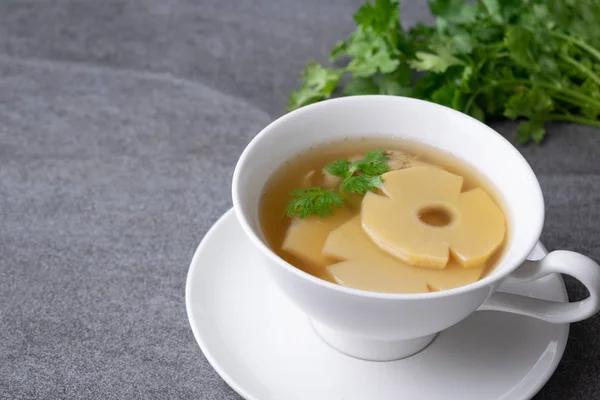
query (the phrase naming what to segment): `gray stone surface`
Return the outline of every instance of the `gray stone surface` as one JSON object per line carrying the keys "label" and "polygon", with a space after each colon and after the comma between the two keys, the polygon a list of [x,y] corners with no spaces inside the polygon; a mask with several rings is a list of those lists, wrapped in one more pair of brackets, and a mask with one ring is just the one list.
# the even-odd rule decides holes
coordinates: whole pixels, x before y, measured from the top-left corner
{"label": "gray stone surface", "polygon": [[[351,14],[362,0],[241,0],[46,0],[2,0],[0,10],[0,399],[105,399],[158,398],[239,399],[206,362],[189,329],[184,306],[184,283],[192,252],[212,223],[230,206],[229,183],[235,161],[246,143],[259,129],[283,112],[287,94],[297,83],[295,76],[308,59],[324,60],[331,45],[352,29]],[[521,149],[541,180],[547,202],[547,217],[543,240],[550,249],[566,247],[600,259],[600,130],[570,125],[554,125],[546,145]],[[573,325],[565,356],[554,376],[535,399],[600,399],[600,316]],[[404,22],[429,21],[424,1],[410,1],[405,8]],[[575,281],[567,280],[570,298],[583,298],[586,292]],[[493,125],[501,132],[511,136],[515,125],[504,123]]]}

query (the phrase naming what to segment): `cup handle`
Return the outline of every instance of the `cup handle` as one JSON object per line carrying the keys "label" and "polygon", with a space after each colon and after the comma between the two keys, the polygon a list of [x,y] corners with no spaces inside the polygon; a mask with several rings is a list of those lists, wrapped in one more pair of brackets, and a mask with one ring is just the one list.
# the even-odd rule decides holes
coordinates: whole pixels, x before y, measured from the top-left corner
{"label": "cup handle", "polygon": [[557,324],[577,322],[589,318],[600,310],[600,266],[593,260],[581,254],[563,250],[558,250],[550,253],[540,260],[532,261],[528,260],[509,277],[510,281],[521,282],[529,282],[553,273],[562,273],[572,276],[580,281],[589,290],[589,297],[581,301],[564,303],[537,299],[525,296],[496,291],[477,310],[490,310],[501,311],[524,315]]}

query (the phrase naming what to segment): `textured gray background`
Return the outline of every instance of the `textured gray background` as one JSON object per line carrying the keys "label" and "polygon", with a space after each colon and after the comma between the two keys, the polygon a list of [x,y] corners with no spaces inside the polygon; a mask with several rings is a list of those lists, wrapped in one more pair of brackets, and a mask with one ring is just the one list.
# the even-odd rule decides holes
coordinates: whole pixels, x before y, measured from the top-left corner
{"label": "textured gray background", "polygon": [[[296,75],[308,59],[324,60],[331,45],[352,30],[351,14],[363,0],[252,0],[0,0],[0,398],[91,399],[168,398],[233,399],[239,398],[214,372],[195,343],[184,310],[184,282],[193,251],[211,224],[231,206],[229,183],[235,161],[249,139],[283,111],[287,94],[297,84]],[[543,240],[550,249],[563,248],[580,251],[600,260],[600,130],[557,123],[543,148],[529,147],[521,149],[541,180],[547,203],[547,217]],[[573,325],[565,356],[556,373],[536,399],[600,399],[600,317]],[[424,1],[409,1],[402,18],[406,24],[429,19]],[[586,293],[576,282],[567,281],[571,299],[582,298]],[[494,127],[510,136],[515,125],[504,123]]]}

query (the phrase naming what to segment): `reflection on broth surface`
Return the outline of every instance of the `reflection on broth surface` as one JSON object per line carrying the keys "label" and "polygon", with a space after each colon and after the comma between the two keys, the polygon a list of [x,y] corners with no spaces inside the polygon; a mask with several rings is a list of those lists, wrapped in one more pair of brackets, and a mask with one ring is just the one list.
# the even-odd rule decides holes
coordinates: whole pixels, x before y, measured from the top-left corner
{"label": "reflection on broth surface", "polygon": [[345,286],[372,291],[399,293],[416,293],[449,289],[475,282],[493,270],[503,254],[508,232],[506,220],[494,188],[474,169],[455,157],[438,149],[414,142],[385,138],[366,138],[358,140],[347,140],[316,146],[294,157],[276,171],[265,186],[260,204],[260,222],[263,233],[269,245],[278,255],[297,268],[322,279]]}

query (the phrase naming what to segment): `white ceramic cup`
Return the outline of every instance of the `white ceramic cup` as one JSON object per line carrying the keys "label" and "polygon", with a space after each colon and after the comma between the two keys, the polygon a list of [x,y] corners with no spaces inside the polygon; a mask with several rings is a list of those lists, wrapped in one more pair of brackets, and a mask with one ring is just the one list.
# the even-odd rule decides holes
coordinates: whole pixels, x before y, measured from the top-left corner
{"label": "white ceramic cup", "polygon": [[[436,104],[409,98],[386,96],[355,96],[326,101],[302,108],[281,117],[262,130],[245,149],[236,167],[233,179],[233,202],[237,217],[246,234],[263,256],[266,268],[280,290],[309,317],[318,334],[332,347],[351,356],[371,360],[393,360],[414,354],[428,345],[437,333],[459,322],[477,310],[494,310],[520,314],[555,323],[570,323],[588,318],[600,310],[600,266],[588,257],[569,251],[553,251],[540,261],[525,261],[540,237],[544,219],[544,202],[539,184],[531,168],[518,151],[497,132],[469,116]],[[504,255],[493,272],[477,282],[447,291],[417,294],[393,294],[362,291],[333,284],[310,275],[294,267],[276,255],[265,242],[259,223],[258,210],[262,191],[271,174],[287,160],[317,144],[348,138],[366,137],[371,135],[394,137],[416,141],[445,150],[457,156],[476,168],[493,183],[502,197],[509,222],[509,241]],[[575,277],[586,286],[590,295],[581,302],[559,303],[495,291],[506,278],[521,281],[534,280],[553,273],[564,273]]]}

